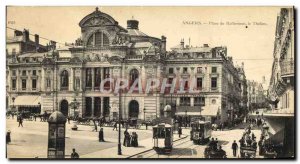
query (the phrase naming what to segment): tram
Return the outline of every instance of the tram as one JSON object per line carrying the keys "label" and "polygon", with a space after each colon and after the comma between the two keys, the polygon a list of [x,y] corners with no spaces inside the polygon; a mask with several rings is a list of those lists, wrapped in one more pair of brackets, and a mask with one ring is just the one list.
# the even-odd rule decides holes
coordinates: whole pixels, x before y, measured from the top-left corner
{"label": "tram", "polygon": [[193,144],[204,144],[208,142],[211,136],[212,131],[212,127],[210,122],[208,121],[196,120],[191,123],[191,135],[190,139],[195,143]]}
{"label": "tram", "polygon": [[154,145],[153,149],[159,154],[168,154],[172,151],[173,143],[173,129],[171,124],[165,123],[160,123],[154,126],[153,127],[153,137]]}

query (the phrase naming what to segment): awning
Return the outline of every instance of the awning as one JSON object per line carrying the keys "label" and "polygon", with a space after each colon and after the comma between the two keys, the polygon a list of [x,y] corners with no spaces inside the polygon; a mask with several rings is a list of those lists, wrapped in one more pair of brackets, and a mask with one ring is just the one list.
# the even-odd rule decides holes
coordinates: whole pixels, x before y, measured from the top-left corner
{"label": "awning", "polygon": [[39,102],[41,102],[41,97],[39,96],[33,96],[27,95],[25,96],[18,96],[15,98],[14,105],[17,106],[39,106]]}
{"label": "awning", "polygon": [[[200,116],[200,106],[181,106],[177,108],[176,116],[177,115],[183,115]],[[207,106],[202,106],[201,109],[201,116],[216,116],[218,115],[219,107],[216,105],[211,105]]]}

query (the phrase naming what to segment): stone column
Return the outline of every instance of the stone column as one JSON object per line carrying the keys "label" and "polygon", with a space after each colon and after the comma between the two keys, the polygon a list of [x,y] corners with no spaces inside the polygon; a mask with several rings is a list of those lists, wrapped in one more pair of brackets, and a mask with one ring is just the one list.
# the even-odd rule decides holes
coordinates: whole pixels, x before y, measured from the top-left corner
{"label": "stone column", "polygon": [[95,68],[91,68],[92,78],[92,91],[94,91],[95,83],[94,78],[95,80]]}
{"label": "stone column", "polygon": [[100,104],[101,108],[100,117],[104,116],[104,102],[103,104],[104,100],[103,102],[104,98],[105,97],[100,97],[101,106]]}
{"label": "stone column", "polygon": [[95,101],[93,100],[96,98],[92,97],[91,98],[91,115],[93,118],[94,114],[94,105]]}
{"label": "stone column", "polygon": [[194,97],[191,97],[190,100],[190,106],[194,106]]}

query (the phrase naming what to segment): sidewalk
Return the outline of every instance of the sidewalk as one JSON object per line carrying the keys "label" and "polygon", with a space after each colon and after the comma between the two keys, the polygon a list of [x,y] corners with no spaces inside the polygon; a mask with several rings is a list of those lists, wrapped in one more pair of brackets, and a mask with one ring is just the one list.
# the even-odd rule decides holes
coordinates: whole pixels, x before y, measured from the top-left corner
{"label": "sidewalk", "polygon": [[[122,145],[122,155],[118,155],[118,150],[117,144],[116,142],[116,146],[111,148],[105,149],[95,152],[87,154],[80,156],[80,158],[127,158],[136,154],[150,150],[152,150],[153,146],[153,142],[152,137],[150,138],[139,141],[139,147],[124,147],[123,144],[123,138],[121,143]],[[173,135],[173,141],[178,141],[187,137],[188,136],[183,134],[180,139],[178,136],[179,135]]]}

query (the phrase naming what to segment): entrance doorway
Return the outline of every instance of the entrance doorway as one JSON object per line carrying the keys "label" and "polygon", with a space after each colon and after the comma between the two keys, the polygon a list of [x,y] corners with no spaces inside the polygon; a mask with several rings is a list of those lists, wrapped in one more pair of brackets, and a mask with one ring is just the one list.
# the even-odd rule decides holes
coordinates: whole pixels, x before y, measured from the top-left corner
{"label": "entrance doorway", "polygon": [[132,100],[131,102],[130,100],[129,107],[129,118],[138,118],[139,112],[139,104],[136,100]]}
{"label": "entrance doorway", "polygon": [[60,110],[67,118],[68,114],[68,101],[66,100],[62,100],[60,104]]}

